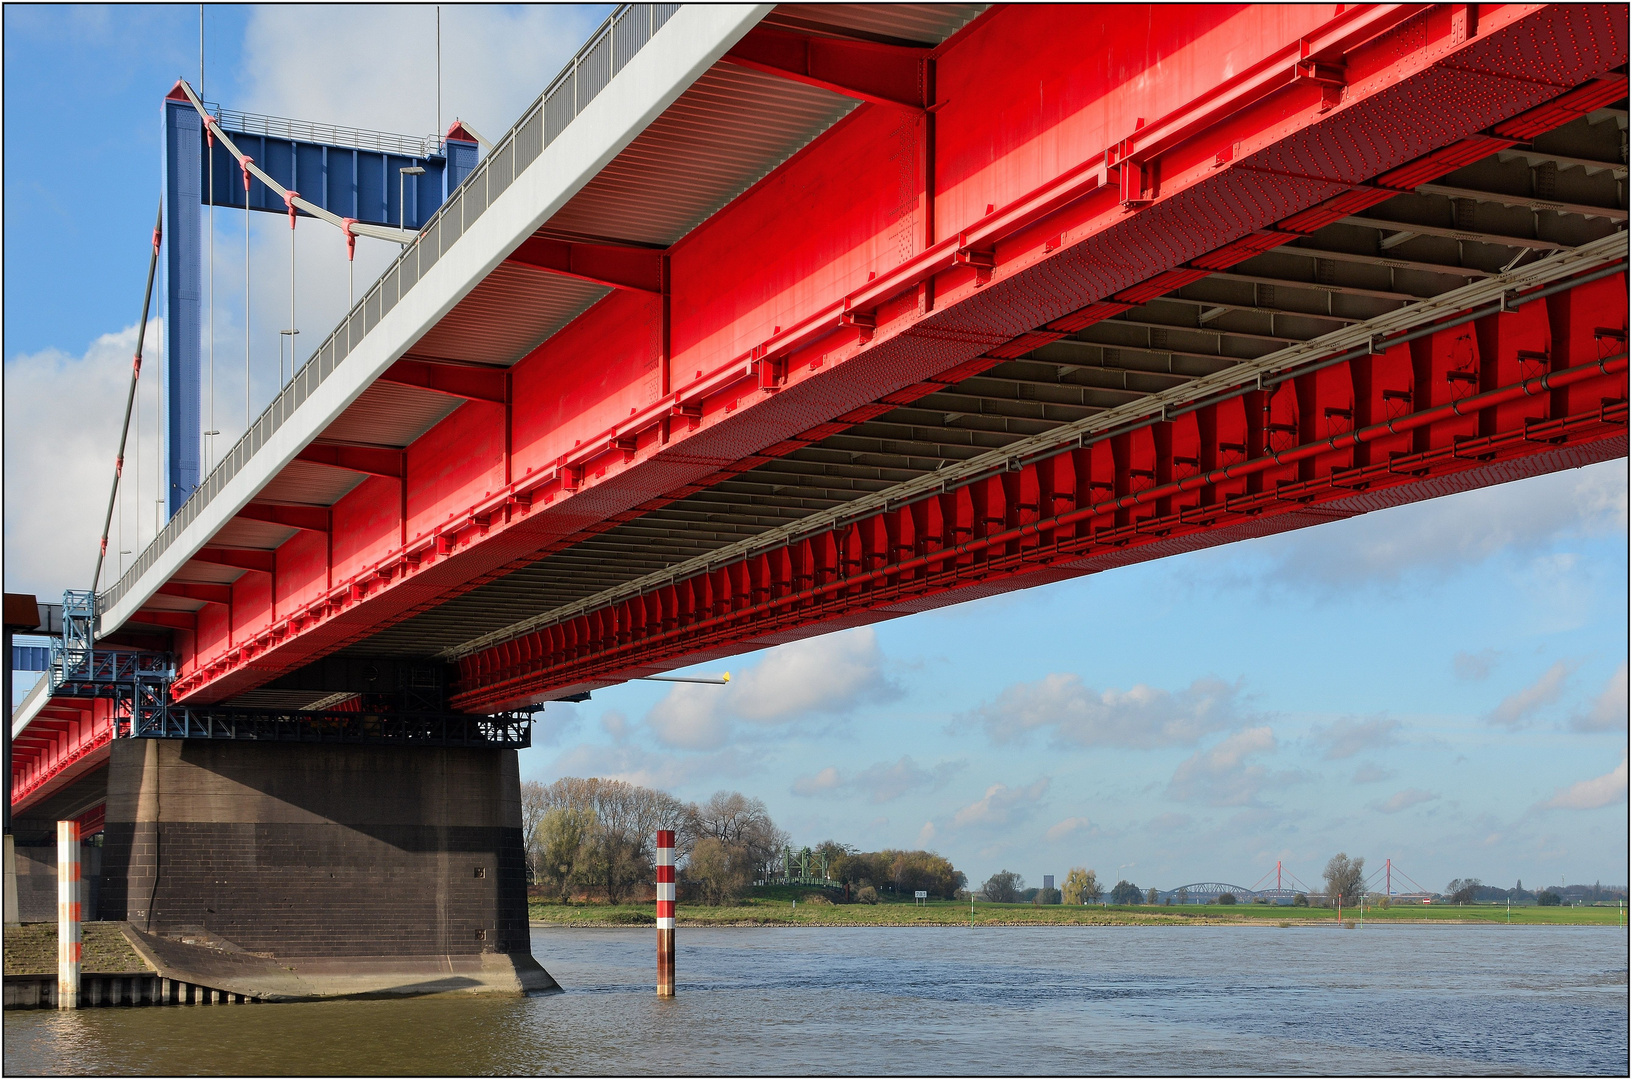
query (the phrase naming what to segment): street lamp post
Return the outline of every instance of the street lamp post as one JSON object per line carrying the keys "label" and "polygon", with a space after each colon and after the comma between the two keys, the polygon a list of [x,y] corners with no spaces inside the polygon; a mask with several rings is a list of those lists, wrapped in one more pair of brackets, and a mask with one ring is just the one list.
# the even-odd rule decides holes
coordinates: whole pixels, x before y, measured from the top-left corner
{"label": "street lamp post", "polygon": [[405,185],[406,177],[411,175],[416,177],[424,174],[426,170],[422,167],[415,165],[399,168],[399,229],[405,228]]}

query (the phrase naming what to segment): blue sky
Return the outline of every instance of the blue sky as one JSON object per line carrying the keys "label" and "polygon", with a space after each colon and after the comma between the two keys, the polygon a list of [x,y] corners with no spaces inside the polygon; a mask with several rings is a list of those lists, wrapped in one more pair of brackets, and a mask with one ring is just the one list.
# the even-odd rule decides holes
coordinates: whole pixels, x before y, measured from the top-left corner
{"label": "blue sky", "polygon": [[[1307,883],[1337,850],[1394,863],[1430,889],[1463,875],[1498,884],[1627,880],[1627,468],[1623,460],[960,606],[735,659],[728,688],[627,684],[577,706],[550,705],[522,762],[523,776],[619,775],[697,799],[725,787],[761,796],[799,844],[832,837],[868,848],[923,845],[942,851],[977,882],[1005,867],[1034,883],[1078,865],[1162,889],[1201,879],[1251,885],[1278,860]],[[53,594],[88,577],[128,366],[158,182],[158,103],[178,74],[197,75],[197,7],[7,7],[5,13],[5,587]],[[207,96],[237,109],[423,135],[435,127],[432,8],[208,8]],[[489,137],[505,130],[607,8],[444,8],[444,121],[460,115]],[[217,423],[228,446],[243,422],[243,218],[217,218]],[[346,305],[339,241],[303,222],[305,322],[325,331]],[[251,222],[252,324],[287,307],[287,231],[270,215]],[[121,506],[122,549],[137,550],[151,534],[152,448],[143,461],[149,507]],[[251,341],[252,408],[260,410],[276,378],[276,340]],[[359,249],[359,284],[390,256],[385,244]],[[147,397],[143,437],[151,444],[155,414]]]}

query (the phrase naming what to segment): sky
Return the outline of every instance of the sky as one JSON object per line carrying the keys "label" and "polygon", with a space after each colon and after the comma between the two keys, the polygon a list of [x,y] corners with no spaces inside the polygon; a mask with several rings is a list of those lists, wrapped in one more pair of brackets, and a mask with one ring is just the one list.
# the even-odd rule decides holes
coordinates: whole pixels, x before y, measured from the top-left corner
{"label": "sky", "polygon": [[[1499,885],[1627,881],[1628,477],[1625,459],[957,606],[751,654],[698,670],[733,673],[728,686],[629,684],[544,710],[521,764],[524,779],[611,775],[700,799],[721,788],[759,796],[798,845],[831,838],[863,848],[926,847],[945,853],[976,884],[1003,868],[1035,884],[1077,866],[1158,889],[1211,880],[1252,887],[1277,865],[1311,886],[1338,850],[1437,890],[1457,876]],[[89,581],[134,344],[159,177],[159,103],[178,75],[199,76],[197,6],[5,7],[4,366],[5,589],[53,596]],[[436,129],[435,10],[429,6],[207,7],[204,95],[233,109],[412,134]],[[442,119],[461,118],[491,140],[507,129],[609,8],[444,6]],[[220,210],[215,223],[213,418],[224,451],[244,429],[244,217]],[[277,383],[277,327],[288,322],[288,233],[284,218],[254,215],[249,233],[250,410],[262,409]],[[344,249],[333,229],[305,221],[297,232],[298,320],[320,342],[347,306]],[[110,552],[138,552],[154,532],[156,379],[145,379],[139,430]],[[359,240],[358,293],[394,255],[394,245]]]}

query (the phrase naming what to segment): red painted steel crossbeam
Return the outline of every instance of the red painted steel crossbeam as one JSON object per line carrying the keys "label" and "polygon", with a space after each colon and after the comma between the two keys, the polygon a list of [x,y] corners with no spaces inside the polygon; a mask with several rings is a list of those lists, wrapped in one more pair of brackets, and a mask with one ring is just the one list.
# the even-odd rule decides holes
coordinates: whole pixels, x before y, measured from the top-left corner
{"label": "red painted steel crossbeam", "polygon": [[573,242],[534,236],[520,245],[508,258],[508,262],[615,288],[659,294],[664,291],[664,260],[662,251],[639,247]]}
{"label": "red painted steel crossbeam", "polygon": [[1548,469],[1626,454],[1626,276],[1621,272],[1389,348],[1117,434],[739,560],[499,644],[462,660],[458,707],[475,711],[506,708],[752,647],[1187,550],[1338,517],[1514,476],[1514,466],[1545,457]]}
{"label": "red painted steel crossbeam", "polygon": [[763,26],[754,28],[727,53],[728,62],[819,87],[868,102],[920,110],[931,107],[929,79],[931,50],[810,35]]}
{"label": "red painted steel crossbeam", "polygon": [[112,701],[107,699],[53,699],[18,737],[13,746],[12,802],[14,810],[22,810],[50,789],[60,788],[100,765],[107,758],[109,746],[115,736],[115,719]]}
{"label": "red painted steel crossbeam", "polygon": [[[1590,83],[1627,59],[1625,13],[1606,5],[1348,6],[1168,8],[1158,21],[1132,6],[1002,7],[914,64],[932,64],[934,100],[926,110],[863,106],[660,256],[661,292],[621,286],[505,373],[477,372],[411,355],[387,379],[466,398],[466,403],[408,448],[396,473],[380,462],[333,508],[254,503],[240,516],[299,530],[278,548],[271,572],[242,574],[225,604],[208,601],[176,636],[183,699],[205,702],[227,698],[617,524],[1297,236],[1491,153],[1625,94],[1625,79]],[[550,248],[537,260],[605,282],[617,275]],[[802,73],[836,80],[817,48]],[[759,51],[755,64],[798,67]],[[658,265],[655,253],[622,254]]]}

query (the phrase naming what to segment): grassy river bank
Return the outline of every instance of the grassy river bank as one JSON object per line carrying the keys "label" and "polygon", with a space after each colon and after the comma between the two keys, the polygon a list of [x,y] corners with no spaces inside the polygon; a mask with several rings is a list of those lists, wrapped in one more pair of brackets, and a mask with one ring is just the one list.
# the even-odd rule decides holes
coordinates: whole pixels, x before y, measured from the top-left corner
{"label": "grassy river bank", "polygon": [[[1133,905],[1083,906],[1012,904],[961,901],[881,899],[877,904],[833,904],[817,891],[773,887],[756,889],[735,904],[716,907],[683,902],[676,906],[679,926],[923,926],[1259,924],[1294,927],[1337,924],[1337,912],[1330,909],[1249,904],[1162,906]],[[1510,913],[1504,905],[1429,905],[1397,903],[1387,908],[1344,909],[1342,922],[1432,923],[1623,926],[1627,915],[1622,909],[1599,907],[1514,907]],[[529,903],[530,920],[536,925],[591,926],[653,925],[654,920],[651,902],[613,905],[582,902],[561,903],[534,897]]]}

